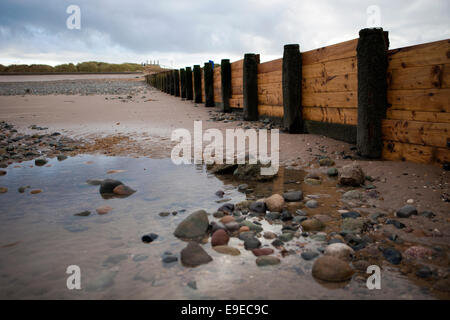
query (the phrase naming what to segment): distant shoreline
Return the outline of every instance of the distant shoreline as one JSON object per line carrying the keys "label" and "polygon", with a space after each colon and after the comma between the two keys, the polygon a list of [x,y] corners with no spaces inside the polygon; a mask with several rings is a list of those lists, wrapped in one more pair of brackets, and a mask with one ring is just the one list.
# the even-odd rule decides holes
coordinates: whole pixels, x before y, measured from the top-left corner
{"label": "distant shoreline", "polygon": [[0,76],[4,76],[13,75],[11,76],[17,75],[15,76],[20,75],[20,76],[25,75],[83,75],[90,74],[94,75],[111,74],[144,74],[144,72],[143,71],[139,71],[137,72],[0,72]]}

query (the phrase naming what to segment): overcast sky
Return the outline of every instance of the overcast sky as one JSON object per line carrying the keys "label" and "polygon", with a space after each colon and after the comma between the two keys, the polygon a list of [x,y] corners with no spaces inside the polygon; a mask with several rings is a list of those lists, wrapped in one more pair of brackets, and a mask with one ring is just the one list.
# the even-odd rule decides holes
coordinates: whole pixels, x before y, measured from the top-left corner
{"label": "overcast sky", "polygon": [[[37,63],[54,64],[92,60],[118,63],[123,62],[141,62],[158,58],[161,64],[178,68],[213,60],[219,63],[222,58],[241,59],[244,53],[260,53],[262,62],[281,57],[284,43],[300,43],[301,52],[351,39],[357,38],[359,30],[366,27],[369,20],[377,16],[367,12],[368,6],[375,5],[380,9],[380,26],[390,32],[391,49],[399,47],[450,38],[450,0],[348,0],[336,1],[314,0],[298,1],[266,0],[191,0],[187,1],[157,0],[138,1],[132,0],[27,0],[0,0],[0,63],[6,65],[14,63]],[[66,27],[66,21],[70,14],[66,13],[67,7],[73,4],[79,6],[81,11],[81,28],[71,30]]]}

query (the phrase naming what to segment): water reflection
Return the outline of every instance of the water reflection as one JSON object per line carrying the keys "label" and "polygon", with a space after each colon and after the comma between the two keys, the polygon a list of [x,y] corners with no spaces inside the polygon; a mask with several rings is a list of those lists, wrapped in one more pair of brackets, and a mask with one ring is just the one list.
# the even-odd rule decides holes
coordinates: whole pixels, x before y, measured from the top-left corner
{"label": "water reflection", "polygon": [[[34,167],[32,162],[21,163],[19,167],[12,166],[7,169],[7,175],[0,177],[0,185],[8,188],[9,192],[0,195],[0,298],[5,299],[199,299],[298,299],[321,298],[388,298],[427,297],[405,279],[386,272],[386,278],[392,280],[379,292],[368,291],[361,281],[352,281],[341,288],[332,290],[317,283],[311,276],[312,263],[300,259],[299,248],[307,246],[313,250],[319,247],[321,243],[302,238],[286,247],[295,253],[282,258],[279,266],[258,268],[252,253],[244,250],[242,241],[232,237],[229,244],[242,252],[238,257],[219,254],[208,243],[203,246],[214,259],[211,263],[195,268],[185,268],[178,263],[165,264],[161,259],[169,253],[177,257],[186,244],[173,236],[174,228],[193,210],[204,209],[212,214],[219,206],[215,192],[220,189],[226,191],[224,196],[234,203],[247,199],[245,193],[236,189],[240,183],[229,178],[208,174],[203,166],[174,166],[170,159],[162,160],[139,158],[93,156],[78,156],[59,163],[56,159],[49,161],[50,166]],[[246,182],[255,191],[248,197],[259,198],[272,193],[298,189],[305,172],[281,168],[279,179],[266,183]],[[118,179],[137,191],[127,198],[101,198],[98,186],[87,184],[87,179]],[[66,268],[70,265],[80,265],[82,276],[82,290],[68,290]],[[331,180],[319,188],[305,186],[304,193],[322,192],[332,194],[336,184]],[[282,225],[261,220],[264,229],[280,233]],[[140,238],[147,233],[158,233],[158,238],[150,243],[143,243]],[[96,214],[96,208],[109,205],[113,209],[105,215]],[[324,198],[325,208],[318,208],[325,212],[336,198]],[[32,186],[23,193],[17,191],[21,186]],[[31,189],[42,189],[40,194],[30,194]],[[177,214],[159,216],[164,211]],[[269,245],[270,241],[260,238],[264,245]],[[90,215],[75,215],[88,210]],[[196,288],[188,284],[195,282]],[[113,169],[116,173],[106,174]]]}

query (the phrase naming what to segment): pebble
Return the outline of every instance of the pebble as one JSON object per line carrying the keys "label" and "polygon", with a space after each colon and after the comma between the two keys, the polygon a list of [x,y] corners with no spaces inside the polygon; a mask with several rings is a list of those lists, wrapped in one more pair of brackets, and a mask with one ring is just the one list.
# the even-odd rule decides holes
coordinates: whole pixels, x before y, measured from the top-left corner
{"label": "pebble", "polygon": [[284,200],[287,202],[297,202],[303,200],[303,192],[301,191],[293,191],[291,192],[287,192],[283,194]]}
{"label": "pebble", "polygon": [[258,239],[254,238],[249,238],[244,241],[244,247],[246,250],[250,250],[258,248],[261,246],[261,242]]}
{"label": "pebble", "polygon": [[330,244],[325,248],[324,255],[328,256],[332,256],[339,259],[346,261],[351,261],[353,258],[355,253],[353,249],[347,245],[343,243],[332,243],[334,244]]}
{"label": "pebble", "polygon": [[164,217],[166,217],[170,215],[170,212],[161,212],[160,211],[159,216]]}
{"label": "pebble", "polygon": [[312,218],[313,219],[308,219],[300,223],[304,231],[321,231],[325,226],[322,222],[316,219]]}
{"label": "pebble", "polygon": [[277,194],[273,194],[273,195],[265,199],[265,203],[268,210],[272,212],[281,212],[283,208],[284,204],[284,199],[281,195]]}
{"label": "pebble", "polygon": [[211,256],[209,256],[205,250],[199,244],[195,242],[189,242],[185,248],[181,252],[181,261],[183,265],[190,267],[194,267],[211,262],[213,260]]}
{"label": "pebble", "polygon": [[422,267],[416,271],[416,276],[422,278],[428,278],[432,276],[432,271],[429,267],[425,266],[423,267]]}
{"label": "pebble", "polygon": [[158,237],[158,235],[153,233],[148,233],[150,234],[147,234],[143,236],[142,236],[141,240],[145,243],[150,243],[157,239]]}
{"label": "pebble", "polygon": [[344,218],[352,218],[354,219],[360,217],[362,216],[357,212],[349,211],[351,212],[346,212],[341,214],[341,217]]}
{"label": "pebble", "polygon": [[6,193],[8,190],[8,188],[4,187],[0,187],[0,195],[2,193]]}
{"label": "pebble", "polygon": [[342,282],[351,279],[354,271],[347,262],[341,260],[331,256],[322,256],[315,260],[312,270],[312,274],[314,277],[324,281],[335,282]]}
{"label": "pebble", "polygon": [[236,248],[224,245],[222,246],[214,246],[213,249],[218,252],[220,253],[229,255],[236,256],[241,254],[240,250]]}
{"label": "pebble", "polygon": [[317,200],[310,200],[306,202],[305,205],[306,207],[311,208],[316,208],[318,207],[318,203]]}
{"label": "pebble", "polygon": [[319,256],[319,253],[311,251],[306,251],[301,253],[301,256],[304,260],[309,261],[314,259]]}
{"label": "pebble", "polygon": [[263,266],[276,265],[280,263],[281,262],[279,258],[272,256],[261,256],[256,259],[256,264],[261,267]]}
{"label": "pebble", "polygon": [[412,215],[418,215],[416,207],[411,205],[405,205],[396,212],[396,216],[400,218],[408,218]]}
{"label": "pebble", "polygon": [[270,248],[256,248],[258,249],[253,249],[252,252],[255,256],[262,256],[269,255],[275,252],[274,251],[274,250]]}
{"label": "pebble", "polygon": [[274,239],[277,237],[276,234],[270,231],[265,231],[267,232],[264,232],[263,236],[264,238],[269,240]]}
{"label": "pebble", "polygon": [[393,248],[387,248],[383,250],[383,256],[384,256],[386,260],[392,264],[397,265],[401,262],[402,258],[402,257],[401,253],[397,250]]}
{"label": "pebble", "polygon": [[227,232],[225,230],[221,229],[220,229],[216,231],[215,231],[212,236],[211,239],[211,244],[212,246],[216,246],[227,245],[229,241],[229,237]]}
{"label": "pebble", "polygon": [[99,215],[101,215],[109,213],[113,208],[109,206],[104,206],[97,208],[96,211]]}
{"label": "pebble", "polygon": [[76,216],[81,216],[85,217],[90,215],[92,213],[89,211],[84,211],[74,214]]}
{"label": "pebble", "polygon": [[31,190],[30,193],[31,194],[38,194],[42,192],[42,190],[40,189],[33,189],[35,190]]}

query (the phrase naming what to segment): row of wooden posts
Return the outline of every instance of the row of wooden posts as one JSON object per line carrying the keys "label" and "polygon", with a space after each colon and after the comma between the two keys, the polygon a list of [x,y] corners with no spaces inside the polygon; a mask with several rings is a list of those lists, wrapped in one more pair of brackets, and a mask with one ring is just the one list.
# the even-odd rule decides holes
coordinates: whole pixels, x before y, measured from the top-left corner
{"label": "row of wooden posts", "polygon": [[[380,158],[383,146],[381,124],[386,112],[387,104],[387,59],[388,45],[387,34],[380,27],[360,30],[357,51],[358,101],[357,145],[358,151],[362,156],[370,158]],[[282,70],[283,114],[283,128],[290,133],[305,133],[305,128],[302,113],[302,62],[299,44],[289,44],[284,46]],[[193,100],[197,103],[202,103],[202,82],[200,65],[194,65],[193,70],[189,67],[148,75],[147,80],[149,84],[166,93],[189,100]],[[243,107],[244,119],[248,121],[258,120],[258,55],[251,53],[244,55],[243,68]],[[231,94],[231,67],[229,59],[222,59],[221,64],[221,92],[222,96],[221,111],[226,112],[231,112],[229,101]],[[203,64],[205,107],[215,107],[213,85],[213,65],[210,62]],[[192,82],[192,71],[194,76]]]}

